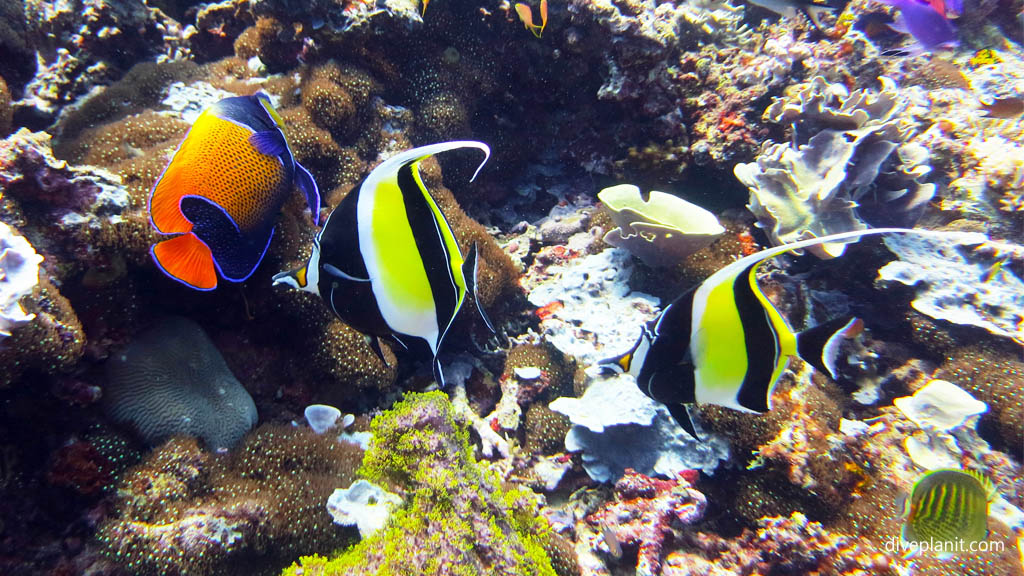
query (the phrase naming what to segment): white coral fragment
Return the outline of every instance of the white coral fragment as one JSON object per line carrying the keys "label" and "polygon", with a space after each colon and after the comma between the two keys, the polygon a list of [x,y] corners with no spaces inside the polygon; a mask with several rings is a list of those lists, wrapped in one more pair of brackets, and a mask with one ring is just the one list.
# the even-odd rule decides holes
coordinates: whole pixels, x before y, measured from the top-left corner
{"label": "white coral fragment", "polygon": [[19,302],[21,298],[31,293],[38,282],[39,265],[44,258],[37,254],[27,239],[15,233],[14,229],[0,221],[0,341],[11,335],[11,330],[32,320],[35,315],[26,313]]}
{"label": "white coral fragment", "polygon": [[348,526],[356,525],[361,535],[364,540],[385,526],[393,508],[400,505],[402,501],[400,497],[387,491],[365,480],[357,480],[347,489],[336,489],[329,498],[327,504],[328,511],[336,524]]}
{"label": "white coral fragment", "polygon": [[923,429],[929,430],[948,431],[966,424],[970,424],[969,420],[987,411],[988,407],[985,403],[977,400],[970,394],[961,388],[947,381],[935,379],[917,391],[911,396],[896,398],[893,403],[906,417]]}

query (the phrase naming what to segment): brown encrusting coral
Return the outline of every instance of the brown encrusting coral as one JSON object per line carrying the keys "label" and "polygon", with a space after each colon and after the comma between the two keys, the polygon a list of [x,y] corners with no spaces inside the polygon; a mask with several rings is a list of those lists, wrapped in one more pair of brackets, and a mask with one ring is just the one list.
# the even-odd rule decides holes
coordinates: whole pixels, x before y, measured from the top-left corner
{"label": "brown encrusting coral", "polygon": [[126,472],[118,485],[115,514],[99,527],[98,539],[107,555],[136,574],[175,574],[275,572],[302,553],[318,550],[326,553],[351,540],[353,534],[331,524],[323,506],[333,489],[349,486],[362,456],[362,449],[329,435],[316,436],[308,429],[282,425],[264,425],[252,433],[231,455],[215,455],[204,451],[191,439],[174,439],[155,450],[143,463]]}
{"label": "brown encrusting coral", "polygon": [[1007,447],[1019,447],[1024,445],[1024,364],[1017,349],[1013,345],[997,346],[980,344],[960,349],[949,355],[936,373],[936,377],[949,380],[956,383],[987,404],[990,411],[982,417],[982,426],[990,421]]}
{"label": "brown encrusting coral", "polygon": [[28,324],[13,331],[11,337],[4,340],[0,352],[0,389],[29,375],[35,378],[70,373],[77,367],[86,345],[86,337],[81,324],[68,300],[60,293],[47,272],[41,270],[39,282],[31,294],[22,300],[26,312],[36,315]]}

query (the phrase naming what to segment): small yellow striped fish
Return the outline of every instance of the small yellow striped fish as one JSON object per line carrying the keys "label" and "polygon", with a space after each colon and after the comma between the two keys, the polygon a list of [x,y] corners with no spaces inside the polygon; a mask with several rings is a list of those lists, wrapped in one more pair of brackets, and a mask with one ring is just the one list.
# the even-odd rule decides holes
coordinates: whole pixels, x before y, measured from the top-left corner
{"label": "small yellow striped fish", "polygon": [[941,469],[926,473],[915,482],[909,498],[904,501],[904,521],[901,534],[905,542],[954,542],[962,539],[965,543],[985,541],[987,536],[988,502],[995,498],[995,488],[989,479],[977,472],[952,469]]}

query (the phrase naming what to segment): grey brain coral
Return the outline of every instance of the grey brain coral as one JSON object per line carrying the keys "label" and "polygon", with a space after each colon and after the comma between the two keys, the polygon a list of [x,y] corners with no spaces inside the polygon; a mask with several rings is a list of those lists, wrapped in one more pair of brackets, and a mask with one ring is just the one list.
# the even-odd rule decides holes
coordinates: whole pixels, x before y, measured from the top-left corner
{"label": "grey brain coral", "polygon": [[107,362],[107,383],[104,389],[104,409],[111,418],[134,428],[147,444],[154,445],[172,436],[185,435],[201,438],[211,450],[231,449],[257,422],[256,407],[251,397],[230,371],[222,356],[199,325],[185,318],[167,318],[151,329],[139,335],[124,349]]}

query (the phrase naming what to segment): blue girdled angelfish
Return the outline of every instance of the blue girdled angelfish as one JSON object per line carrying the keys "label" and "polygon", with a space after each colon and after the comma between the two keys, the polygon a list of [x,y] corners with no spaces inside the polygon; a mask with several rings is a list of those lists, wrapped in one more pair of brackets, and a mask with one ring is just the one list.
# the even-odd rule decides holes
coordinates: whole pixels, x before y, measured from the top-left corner
{"label": "blue girdled angelfish", "polygon": [[947,237],[952,234],[963,237],[966,233],[894,228],[876,228],[814,238],[764,250],[731,263],[673,301],[653,320],[643,327],[641,335],[631,351],[601,363],[633,374],[640,389],[651,398],[666,405],[672,415],[688,433],[696,435],[686,407],[692,404],[711,403],[742,411],[762,413],[771,410],[771,395],[791,356],[797,356],[834,379],[836,374],[835,361],[840,338],[858,332],[863,324],[855,318],[838,318],[796,334],[758,286],[756,278],[759,267],[768,259],[792,251],[832,242],[852,241],[866,235],[902,233]]}
{"label": "blue girdled angelfish", "polygon": [[[274,275],[274,284],[284,284],[320,295],[335,314],[358,331],[373,337],[391,337],[407,348],[403,338],[412,337],[424,340],[433,355],[434,377],[441,386],[444,382],[437,354],[468,292],[476,289],[477,252],[475,244],[464,260],[450,225],[427,189],[420,175],[420,163],[431,156],[446,151],[469,147],[482,150],[485,154],[471,181],[489,158],[490,148],[481,142],[455,141],[425,146],[400,153],[383,162],[346,196],[328,218],[314,242],[309,260],[303,268]],[[383,359],[377,338],[371,338],[370,343],[376,353]],[[478,310],[490,329],[491,325],[478,303]]]}
{"label": "blue girdled angelfish", "polygon": [[151,253],[158,267],[170,277],[192,288],[207,291],[217,287],[217,274],[232,282],[241,282],[250,277],[262,260],[272,238],[275,218],[295,185],[301,189],[316,222],[319,214],[319,191],[311,174],[295,160],[285,139],[282,120],[264,93],[249,96],[228,97],[205,109],[192,126],[152,190],[149,206],[152,224],[158,233],[178,236],[153,245]]}

